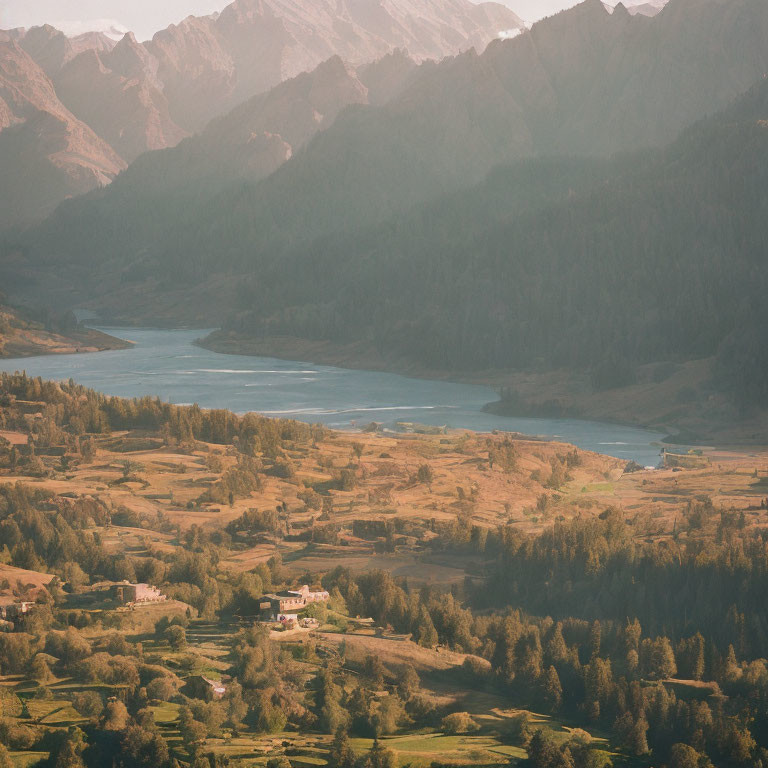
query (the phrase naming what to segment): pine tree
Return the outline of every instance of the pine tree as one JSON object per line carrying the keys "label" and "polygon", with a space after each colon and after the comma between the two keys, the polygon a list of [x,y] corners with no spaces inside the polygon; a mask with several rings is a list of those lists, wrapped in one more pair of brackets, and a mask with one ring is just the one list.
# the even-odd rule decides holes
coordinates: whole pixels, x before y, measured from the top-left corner
{"label": "pine tree", "polygon": [[419,691],[420,685],[420,677],[412,665],[408,664],[403,669],[400,674],[398,682],[398,692],[400,696],[404,701],[408,701]]}
{"label": "pine tree", "polygon": [[421,647],[432,648],[438,644],[438,635],[429,613],[424,605],[421,605],[418,621],[414,634],[415,640]]}
{"label": "pine tree", "polygon": [[623,630],[623,639],[625,647],[628,652],[631,650],[639,651],[640,642],[642,631],[639,621],[635,618],[632,622],[628,620]]}
{"label": "pine tree", "polygon": [[590,649],[590,659],[599,656],[601,647],[601,642],[602,630],[600,622],[596,620],[593,623],[590,630],[590,637],[589,641]]}
{"label": "pine tree", "polygon": [[559,710],[562,702],[562,686],[557,672],[554,666],[550,666],[545,674],[544,687],[544,692],[545,700],[551,712],[555,712]]}
{"label": "pine tree", "polygon": [[668,768],[700,768],[703,756],[699,754],[696,750],[687,744],[677,743],[672,746],[670,750],[670,757],[668,763]]}
{"label": "pine tree", "polygon": [[725,663],[725,680],[730,683],[734,682],[741,676],[742,672],[737,659],[734,647],[733,645],[729,645]]}
{"label": "pine tree", "polygon": [[562,622],[557,622],[553,629],[546,648],[547,657],[550,663],[556,664],[565,661],[568,656],[568,649],[562,633]]}
{"label": "pine tree", "polygon": [[368,655],[365,660],[364,667],[364,674],[370,681],[371,686],[373,690],[381,690],[384,684],[384,679],[386,671],[378,655]]}
{"label": "pine tree", "polygon": [[53,761],[53,768],[85,768],[85,764],[81,756],[85,748],[86,744],[83,732],[76,728],[70,730],[66,738],[61,745]]}
{"label": "pine tree", "polygon": [[691,675],[694,680],[703,680],[705,672],[705,641],[702,634],[698,633],[694,637],[694,650],[693,654]]}
{"label": "pine tree", "polygon": [[559,756],[559,751],[555,745],[540,728],[532,736],[526,748],[530,762],[536,768],[551,768],[555,763]]}
{"label": "pine tree", "polygon": [[11,756],[8,750],[4,745],[0,743],[0,768],[14,768],[15,765]]}
{"label": "pine tree", "polygon": [[396,762],[394,754],[391,750],[384,748],[376,737],[373,743],[372,747],[365,760],[365,768],[395,768]]}
{"label": "pine tree", "polygon": [[644,717],[640,717],[635,722],[630,732],[627,747],[630,753],[638,756],[647,754],[649,750],[647,739],[647,734],[649,727],[648,723]]}
{"label": "pine tree", "polygon": [[350,744],[349,736],[345,728],[339,727],[336,731],[329,753],[329,763],[332,768],[353,768],[355,764],[355,756]]}
{"label": "pine tree", "polygon": [[575,768],[576,764],[570,749],[567,745],[560,754],[556,764],[558,768]]}

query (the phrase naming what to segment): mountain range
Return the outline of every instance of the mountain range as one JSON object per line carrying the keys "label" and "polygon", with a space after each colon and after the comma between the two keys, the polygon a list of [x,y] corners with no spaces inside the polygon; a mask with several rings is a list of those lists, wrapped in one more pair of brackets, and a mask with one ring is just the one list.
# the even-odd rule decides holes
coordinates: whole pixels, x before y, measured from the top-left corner
{"label": "mountain range", "polygon": [[[668,0],[649,0],[645,2],[642,0],[634,0],[634,2],[627,1],[622,4],[631,15],[641,15],[649,17],[656,16],[665,6]],[[607,10],[612,13],[615,7],[615,4],[604,3]]]}
{"label": "mountain range", "polygon": [[[768,5],[758,0],[672,0],[657,17],[632,16],[620,5],[610,14],[599,0],[584,0],[580,5],[540,22],[514,39],[493,42],[482,55],[472,52],[414,67],[401,52],[380,62],[354,87],[333,65],[324,65],[311,76],[316,92],[340,90],[332,97],[339,117],[303,122],[300,137],[285,141],[286,121],[274,122],[259,100],[242,105],[175,149],[143,156],[108,189],[63,205],[55,215],[23,239],[28,254],[48,265],[65,264],[68,272],[84,265],[89,283],[99,282],[101,294],[126,288],[118,307],[147,301],[153,287],[132,296],[123,276],[152,278],[170,271],[178,282],[201,284],[221,271],[258,270],[262,264],[279,259],[283,248],[332,233],[372,225],[449,189],[479,183],[494,166],[530,157],[564,154],[597,156],[670,143],[685,126],[724,107],[768,72],[764,41],[768,36]],[[297,78],[260,99],[273,105],[292,104],[303,87]],[[219,321],[227,303],[194,304],[195,320]],[[373,89],[375,77],[389,84],[370,100],[360,86]],[[298,113],[316,109],[298,95]],[[168,298],[154,303],[158,312],[169,313]]]}
{"label": "mountain range", "polygon": [[473,4],[467,0],[402,0],[298,3],[281,0],[236,0],[221,13],[205,17],[191,17],[156,34],[152,40],[140,44],[130,32],[117,43],[102,33],[90,33],[71,38],[50,26],[0,32],[0,99],[0,131],[11,129],[12,136],[0,137],[0,168],[19,178],[12,200],[1,199],[0,228],[25,224],[45,217],[63,199],[105,185],[143,152],[170,147],[238,104],[337,55],[352,66],[361,66],[402,47],[416,60],[437,59],[475,47],[481,50],[501,33],[522,28],[522,23],[509,9],[494,3]]}

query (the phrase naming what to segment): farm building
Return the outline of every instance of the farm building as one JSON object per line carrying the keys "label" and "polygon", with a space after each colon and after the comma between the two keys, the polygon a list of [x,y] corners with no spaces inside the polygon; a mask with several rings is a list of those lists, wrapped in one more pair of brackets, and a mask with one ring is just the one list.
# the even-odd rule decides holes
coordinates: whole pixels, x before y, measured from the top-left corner
{"label": "farm building", "polygon": [[287,590],[276,593],[264,595],[259,601],[259,607],[261,618],[265,620],[275,620],[282,616],[293,616],[308,605],[317,602],[326,602],[329,598],[329,594],[326,590],[311,591],[308,585],[304,585],[296,590]]}
{"label": "farm building", "polygon": [[110,585],[109,591],[110,597],[120,603],[125,605],[141,603],[152,603],[165,601],[167,597],[158,590],[158,589],[147,584],[133,584],[127,581]]}
{"label": "farm building", "polygon": [[226,692],[226,686],[220,681],[214,681],[202,675],[193,675],[188,678],[185,684],[181,689],[181,692],[188,697],[200,699],[208,701],[222,698]]}
{"label": "farm building", "polygon": [[0,618],[8,620],[13,620],[27,614],[33,607],[35,603],[31,601],[19,601],[0,606]]}

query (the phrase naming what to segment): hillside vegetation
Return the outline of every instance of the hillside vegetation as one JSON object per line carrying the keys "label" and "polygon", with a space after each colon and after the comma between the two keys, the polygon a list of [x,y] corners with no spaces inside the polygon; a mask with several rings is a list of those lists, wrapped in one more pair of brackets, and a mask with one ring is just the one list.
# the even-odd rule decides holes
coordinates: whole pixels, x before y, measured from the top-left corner
{"label": "hillside vegetation", "polygon": [[416,361],[431,369],[464,372],[493,369],[591,370],[595,390],[633,385],[641,364],[715,358],[708,388],[727,390],[741,405],[768,405],[764,251],[768,238],[765,222],[768,157],[768,88],[762,83],[734,108],[689,130],[667,150],[604,162],[557,160],[532,162],[495,171],[481,186],[424,206],[377,227],[316,240],[309,248],[290,249],[241,288],[241,311],[229,321],[227,329],[243,337],[293,336],[344,343],[363,342],[386,358]]}
{"label": "hillside vegetation", "polygon": [[[0,606],[26,606],[25,613],[10,613],[0,636],[0,758],[10,765],[222,768],[226,766],[381,768],[412,766],[661,766],[716,765],[738,768],[765,765],[768,745],[764,703],[766,692],[765,536],[768,529],[768,454],[668,455],[664,470],[635,472],[613,459],[516,435],[425,435],[343,434],[295,422],[169,405],[153,399],[111,399],[77,386],[3,374],[0,388]],[[301,583],[325,588],[331,600],[302,609],[310,629],[258,621],[261,594]],[[155,584],[167,600],[124,606],[110,596],[109,583],[123,580]],[[224,695],[213,695],[204,679],[223,682]]]}

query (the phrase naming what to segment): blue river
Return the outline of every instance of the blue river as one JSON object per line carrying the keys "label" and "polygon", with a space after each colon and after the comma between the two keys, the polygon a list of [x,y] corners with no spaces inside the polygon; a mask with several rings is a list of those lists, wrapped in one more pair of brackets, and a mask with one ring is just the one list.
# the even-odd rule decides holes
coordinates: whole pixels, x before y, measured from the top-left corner
{"label": "blue river", "polygon": [[227,408],[239,413],[254,411],[271,416],[287,417],[341,429],[357,429],[373,421],[394,429],[399,421],[487,432],[499,430],[549,437],[647,466],[658,464],[662,434],[639,428],[580,420],[506,417],[482,412],[483,405],[498,399],[494,390],[482,386],[419,379],[388,373],[353,370],[271,358],[219,354],[194,345],[194,341],[208,332],[200,330],[104,329],[107,333],[135,342],[133,347],[123,350],[60,356],[53,355],[0,361],[0,371],[26,370],[27,374],[55,380],[70,379],[107,394],[128,397],[152,395],[176,404],[196,403],[205,408]]}

